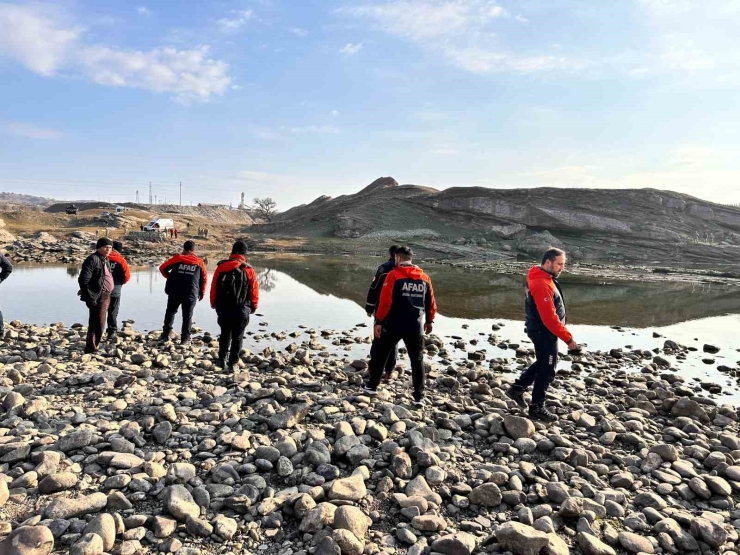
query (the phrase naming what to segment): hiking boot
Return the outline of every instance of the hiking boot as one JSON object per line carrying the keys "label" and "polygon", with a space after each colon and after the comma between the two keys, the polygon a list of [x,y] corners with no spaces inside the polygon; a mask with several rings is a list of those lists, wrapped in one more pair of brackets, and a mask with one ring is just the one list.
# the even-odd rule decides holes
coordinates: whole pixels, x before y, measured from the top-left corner
{"label": "hiking boot", "polygon": [[191,345],[191,341],[190,338],[185,338],[180,341],[180,345],[186,347]]}
{"label": "hiking boot", "polygon": [[558,416],[550,411],[542,404],[537,405],[532,403],[529,407],[529,416],[530,418],[546,422],[554,422],[558,420]]}
{"label": "hiking boot", "polygon": [[377,396],[378,394],[377,389],[374,389],[367,386],[366,386],[362,389],[363,393],[369,396]]}
{"label": "hiking boot", "polygon": [[511,386],[506,392],[506,396],[515,401],[518,406],[522,408],[527,408],[527,404],[524,398],[524,390],[521,389],[515,386]]}
{"label": "hiking boot", "polygon": [[166,342],[170,340],[170,332],[165,332],[163,331],[159,338],[159,342],[163,342],[162,343]]}
{"label": "hiking boot", "polygon": [[386,371],[383,377],[383,381],[385,382],[389,382],[391,378],[392,374],[392,370],[387,370],[389,371]]}

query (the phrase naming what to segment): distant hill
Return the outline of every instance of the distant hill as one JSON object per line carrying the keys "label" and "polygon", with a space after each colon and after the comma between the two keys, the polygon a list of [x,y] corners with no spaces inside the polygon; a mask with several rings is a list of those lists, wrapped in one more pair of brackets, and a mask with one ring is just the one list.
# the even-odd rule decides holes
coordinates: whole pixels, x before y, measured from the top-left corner
{"label": "distant hill", "polygon": [[4,205],[31,206],[44,208],[52,204],[57,201],[43,197],[17,193],[7,192],[0,192],[0,206]]}
{"label": "distant hill", "polygon": [[685,258],[695,262],[711,262],[723,259],[735,261],[740,253],[740,208],[707,202],[681,193],[649,189],[566,189],[562,188],[496,189],[477,187],[457,187],[441,191],[417,185],[399,185],[392,177],[382,177],[357,193],[333,198],[322,196],[311,203],[293,208],[276,216],[271,224],[258,227],[264,232],[309,237],[339,237],[364,240],[420,242],[429,241],[460,245],[472,245],[532,254],[541,253],[548,245],[565,246],[578,259],[606,259],[667,260],[675,257],[677,264]]}

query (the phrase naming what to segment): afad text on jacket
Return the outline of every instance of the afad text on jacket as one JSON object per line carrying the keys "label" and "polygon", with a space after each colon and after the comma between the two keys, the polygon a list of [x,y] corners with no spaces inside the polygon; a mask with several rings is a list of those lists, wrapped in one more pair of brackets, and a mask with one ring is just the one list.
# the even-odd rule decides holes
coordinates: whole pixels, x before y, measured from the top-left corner
{"label": "afad text on jacket", "polygon": [[166,279],[165,293],[169,295],[185,299],[185,298],[194,299],[199,298],[205,295],[208,278],[207,277],[207,270],[203,260],[193,254],[177,254],[163,263],[159,268],[160,272]]}
{"label": "afad text on jacket", "polygon": [[546,332],[553,335],[567,343],[571,341],[572,336],[565,326],[566,318],[566,307],[563,295],[559,285],[553,275],[538,266],[534,266],[528,271],[525,292],[525,306],[526,316],[525,325],[527,333],[531,335]]}
{"label": "afad text on jacket", "polygon": [[379,304],[376,313],[376,322],[383,325],[385,329],[401,332],[421,331],[425,318],[427,323],[432,323],[436,314],[436,304],[431,279],[419,267],[409,263],[402,263],[387,274],[381,291]]}

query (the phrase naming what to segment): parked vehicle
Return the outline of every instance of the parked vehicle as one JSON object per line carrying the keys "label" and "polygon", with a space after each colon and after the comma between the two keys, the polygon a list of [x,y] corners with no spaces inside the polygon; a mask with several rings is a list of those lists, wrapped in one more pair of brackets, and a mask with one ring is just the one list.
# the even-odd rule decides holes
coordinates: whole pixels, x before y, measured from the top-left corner
{"label": "parked vehicle", "polygon": [[173,219],[163,218],[158,217],[153,219],[143,227],[145,231],[167,231],[175,227]]}
{"label": "parked vehicle", "polygon": [[73,204],[69,204],[66,208],[65,212],[70,215],[74,215],[78,214],[79,210],[77,206]]}
{"label": "parked vehicle", "polygon": [[126,207],[122,206],[118,205],[120,206],[116,206],[115,211],[117,213],[122,213],[126,211]]}
{"label": "parked vehicle", "polygon": [[111,216],[111,213],[109,211],[105,211],[101,213],[101,217],[106,218],[107,218]]}

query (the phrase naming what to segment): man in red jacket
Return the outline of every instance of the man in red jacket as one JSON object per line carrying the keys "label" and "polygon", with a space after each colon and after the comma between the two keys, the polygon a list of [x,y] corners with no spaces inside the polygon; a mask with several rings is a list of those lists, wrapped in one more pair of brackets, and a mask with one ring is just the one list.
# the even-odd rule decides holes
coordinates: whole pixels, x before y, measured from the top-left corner
{"label": "man in red jacket", "polygon": [[158,269],[167,281],[165,291],[168,296],[168,300],[163,329],[160,341],[168,341],[177,311],[182,305],[182,315],[181,344],[187,344],[190,339],[193,312],[197,301],[203,299],[207,285],[207,270],[203,260],[195,255],[195,242],[190,240],[184,243],[183,252],[174,256],[163,263]]}
{"label": "man in red jacket", "polygon": [[239,240],[234,243],[230,257],[226,260],[218,262],[213,278],[210,293],[210,305],[217,311],[218,321],[221,331],[219,339],[219,364],[227,373],[238,363],[243,341],[244,332],[249,321],[249,315],[258,309],[259,297],[259,289],[255,271],[247,262],[248,245],[243,241]]}
{"label": "man in red jacket", "polygon": [[532,401],[528,409],[530,417],[550,422],[557,420],[557,416],[549,411],[544,405],[547,389],[555,377],[558,354],[558,338],[567,344],[570,349],[577,349],[578,345],[566,326],[566,308],[564,298],[557,279],[564,269],[566,262],[565,252],[556,248],[551,248],[544,253],[541,266],[534,266],[528,271],[525,298],[526,319],[525,324],[526,332],[534,344],[536,360],[515,382],[506,394],[521,407],[527,406],[523,396],[526,389],[533,384]]}
{"label": "man in red jacket", "polygon": [[400,247],[395,252],[395,266],[387,275],[383,284],[375,317],[374,335],[375,339],[371,347],[369,368],[370,378],[363,392],[371,396],[375,395],[388,359],[398,342],[402,339],[406,347],[412,368],[413,396],[416,404],[422,404],[425,378],[423,359],[424,333],[431,333],[434,318],[436,314],[436,302],[430,278],[419,267],[412,264],[412,250],[407,247]]}
{"label": "man in red jacket", "polygon": [[123,246],[120,241],[113,241],[113,248],[108,257],[114,282],[114,288],[110,295],[110,303],[108,307],[107,320],[107,332],[109,339],[116,335],[118,328],[117,321],[120,305],[122,286],[126,284],[130,279],[130,271],[128,263],[122,255]]}

